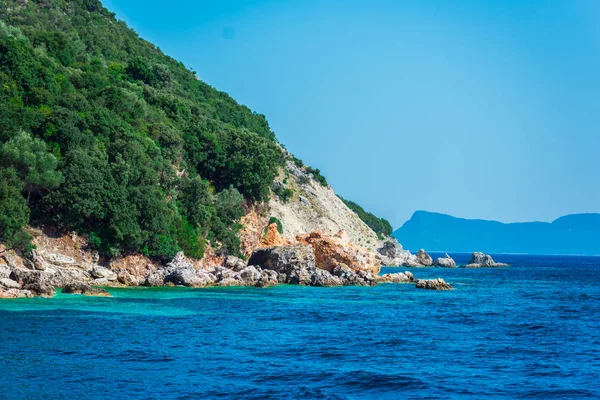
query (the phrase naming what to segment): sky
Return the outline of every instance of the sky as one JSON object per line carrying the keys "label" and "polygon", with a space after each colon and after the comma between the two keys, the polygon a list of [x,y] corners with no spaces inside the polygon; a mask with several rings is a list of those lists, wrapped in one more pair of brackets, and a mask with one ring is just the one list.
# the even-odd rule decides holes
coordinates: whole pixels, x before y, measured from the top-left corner
{"label": "sky", "polygon": [[213,0],[104,0],[103,4],[146,39],[194,70],[203,81],[230,95],[253,110],[265,114],[278,139],[306,164],[321,169],[336,192],[391,222],[396,229],[417,210],[441,212],[464,218],[494,219],[505,222],[550,221],[564,214],[600,211],[600,0],[493,1],[447,0],[366,1],[344,0],[317,1]]}

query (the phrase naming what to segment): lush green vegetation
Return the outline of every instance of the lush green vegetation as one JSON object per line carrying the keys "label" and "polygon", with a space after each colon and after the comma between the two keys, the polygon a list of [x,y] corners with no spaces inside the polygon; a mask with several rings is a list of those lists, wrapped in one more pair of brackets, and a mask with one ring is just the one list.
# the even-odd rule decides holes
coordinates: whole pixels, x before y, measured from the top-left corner
{"label": "lush green vegetation", "polygon": [[371,213],[364,210],[361,206],[354,202],[350,201],[338,196],[349,208],[359,216],[361,220],[371,228],[381,239],[392,234],[393,230],[391,225],[386,219],[378,217]]}
{"label": "lush green vegetation", "polygon": [[238,222],[244,213],[243,202],[262,201],[268,198],[278,166],[283,163],[283,156],[265,118],[197,79],[194,73],[144,40],[95,0],[52,0],[38,1],[0,0],[0,240],[10,246],[27,250],[29,239],[23,228],[29,222],[50,224],[89,235],[91,243],[106,254],[117,254],[124,251],[140,251],[151,256],[170,257],[182,249],[189,255],[201,257],[207,240],[224,252],[239,255]]}

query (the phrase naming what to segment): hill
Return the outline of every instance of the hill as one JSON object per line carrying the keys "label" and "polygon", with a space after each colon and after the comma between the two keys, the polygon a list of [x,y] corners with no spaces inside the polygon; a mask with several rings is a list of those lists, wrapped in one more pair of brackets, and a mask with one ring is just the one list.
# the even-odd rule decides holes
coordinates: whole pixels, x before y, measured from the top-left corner
{"label": "hill", "polygon": [[[105,255],[113,256],[128,252],[140,252],[149,256],[170,259],[181,249],[190,257],[202,258],[207,245],[223,254],[242,255],[241,233],[245,214],[262,204],[261,217],[269,216],[268,204],[274,199],[294,197],[276,181],[290,162],[297,163],[304,182],[328,188],[327,182],[318,169],[310,168],[282,149],[264,116],[238,103],[228,95],[199,80],[194,72],[142,39],[96,0],[0,0],[0,243],[25,251],[31,248],[31,238],[26,225],[51,226],[63,232],[74,231],[88,238],[91,245]],[[345,218],[354,221],[357,217],[343,204],[340,209]],[[327,222],[324,226],[331,230],[341,225]],[[357,236],[364,226],[353,222]],[[367,228],[367,236],[374,237],[374,233]]]}
{"label": "hill", "polygon": [[480,251],[492,253],[556,254],[575,255],[600,255],[600,214],[583,214],[569,215],[559,218],[551,223],[541,222],[511,223],[507,224],[495,221],[462,219],[443,214],[418,211],[406,223],[393,234],[407,249],[425,248],[430,251],[441,251],[464,252]]}

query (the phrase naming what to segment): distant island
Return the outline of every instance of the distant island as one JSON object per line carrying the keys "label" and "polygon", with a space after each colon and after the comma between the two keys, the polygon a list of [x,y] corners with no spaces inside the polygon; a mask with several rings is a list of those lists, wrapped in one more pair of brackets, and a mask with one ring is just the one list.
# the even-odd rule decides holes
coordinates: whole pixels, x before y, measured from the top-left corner
{"label": "distant island", "polygon": [[477,250],[489,253],[510,253],[552,255],[600,255],[600,214],[576,214],[563,216],[550,223],[546,222],[504,223],[496,221],[457,218],[449,215],[418,210],[406,223],[392,234],[406,249],[413,250],[425,248],[429,251],[470,252]]}

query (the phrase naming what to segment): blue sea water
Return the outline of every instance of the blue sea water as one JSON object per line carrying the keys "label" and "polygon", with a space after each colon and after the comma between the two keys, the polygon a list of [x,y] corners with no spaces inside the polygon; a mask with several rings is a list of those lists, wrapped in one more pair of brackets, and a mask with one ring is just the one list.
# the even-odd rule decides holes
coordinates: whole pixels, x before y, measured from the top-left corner
{"label": "blue sea water", "polygon": [[[381,285],[373,288],[359,287],[327,288],[304,287],[179,289],[175,288],[109,289],[114,298],[93,298],[58,294],[55,298],[0,301],[0,399],[74,398],[93,399],[136,398],[188,399],[203,398],[313,398],[352,399],[375,398],[600,398],[600,258],[512,256],[495,257],[512,265],[504,269],[411,269],[418,278],[442,277],[456,287],[455,291],[441,292],[418,290],[412,285]],[[468,261],[468,255],[453,255],[459,263]],[[399,269],[385,268],[384,273]]]}

